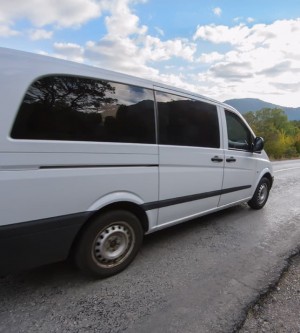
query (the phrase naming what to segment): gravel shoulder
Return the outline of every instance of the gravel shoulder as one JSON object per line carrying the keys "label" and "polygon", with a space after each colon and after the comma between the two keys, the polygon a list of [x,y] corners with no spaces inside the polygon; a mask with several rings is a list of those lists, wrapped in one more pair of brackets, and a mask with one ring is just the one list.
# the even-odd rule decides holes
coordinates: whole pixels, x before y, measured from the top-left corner
{"label": "gravel shoulder", "polygon": [[249,312],[245,321],[242,327],[239,331],[241,333],[253,333],[270,332],[274,333],[278,332],[283,333],[287,332],[292,333],[300,333],[300,254],[299,254],[290,260],[290,265],[287,270],[283,274],[277,285],[259,300]]}

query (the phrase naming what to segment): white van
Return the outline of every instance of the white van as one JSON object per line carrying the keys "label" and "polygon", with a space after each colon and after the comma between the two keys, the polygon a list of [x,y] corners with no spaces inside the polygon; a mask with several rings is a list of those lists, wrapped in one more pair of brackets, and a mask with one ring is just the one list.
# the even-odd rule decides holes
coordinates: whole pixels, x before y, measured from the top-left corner
{"label": "white van", "polygon": [[255,135],[238,112],[230,106],[187,91],[118,73],[43,56],[1,48],[0,53],[1,114],[0,119],[0,274],[63,260],[72,254],[80,268],[96,276],[104,277],[119,273],[134,259],[142,243],[143,235],[222,209],[244,202],[254,209],[260,209],[265,205],[273,180],[272,167],[266,154],[263,150],[263,140]]}

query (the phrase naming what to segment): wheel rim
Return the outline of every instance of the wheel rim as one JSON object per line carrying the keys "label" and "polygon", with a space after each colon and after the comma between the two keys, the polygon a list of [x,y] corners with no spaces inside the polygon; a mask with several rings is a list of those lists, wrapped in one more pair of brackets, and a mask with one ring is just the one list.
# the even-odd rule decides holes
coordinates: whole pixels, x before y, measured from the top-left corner
{"label": "wheel rim", "polygon": [[258,197],[258,202],[260,205],[264,203],[266,201],[268,194],[268,188],[267,184],[263,183],[265,184],[261,184],[260,188],[259,186]]}
{"label": "wheel rim", "polygon": [[100,266],[104,268],[111,268],[118,265],[124,261],[128,257],[132,251],[134,244],[135,240],[134,231],[128,223],[124,222],[115,222],[105,227],[105,228],[100,231],[96,237],[94,242],[92,251],[94,261]]}

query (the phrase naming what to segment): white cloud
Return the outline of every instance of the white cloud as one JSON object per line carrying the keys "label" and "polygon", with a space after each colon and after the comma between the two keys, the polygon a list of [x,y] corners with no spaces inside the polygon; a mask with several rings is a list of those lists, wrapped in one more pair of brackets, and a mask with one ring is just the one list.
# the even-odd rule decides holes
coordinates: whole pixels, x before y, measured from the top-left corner
{"label": "white cloud", "polygon": [[229,27],[224,25],[218,25],[212,24],[210,25],[202,26],[198,26],[196,32],[193,37],[194,40],[200,39],[211,42],[217,44],[224,43],[228,43],[234,45],[238,44],[243,42],[244,40],[249,34],[250,29],[246,26],[242,24],[233,27]]}
{"label": "white cloud", "polygon": [[230,46],[230,51],[223,53],[213,52],[201,55],[199,61],[211,65],[205,72],[201,72],[197,77],[199,84],[199,89],[204,91],[209,87],[210,93],[222,100],[229,98],[250,97],[262,98],[276,104],[296,106],[300,105],[299,97],[300,91],[299,83],[300,65],[300,19],[294,20],[284,20],[276,21],[271,24],[258,24],[248,27],[242,24],[232,27],[211,25],[198,27],[194,37],[195,41],[202,40],[216,45],[224,43]]}
{"label": "white cloud", "polygon": [[111,2],[110,10],[111,15],[106,17],[105,21],[108,33],[99,41],[89,41],[86,45],[86,57],[100,66],[118,70],[136,75],[154,78],[158,78],[158,70],[148,65],[150,63],[169,60],[174,57],[178,57],[187,61],[193,61],[193,57],[196,50],[196,44],[179,38],[170,40],[162,41],[158,38],[147,34],[148,30],[146,26],[141,25],[138,17],[132,13],[128,5],[131,1],[116,0]]}
{"label": "white cloud", "polygon": [[111,0],[109,7],[110,12],[111,11],[112,15],[106,17],[105,21],[108,32],[108,38],[110,37],[114,38],[116,36],[121,37],[125,37],[129,35],[136,34],[143,34],[147,32],[147,26],[139,26],[139,18],[131,12],[128,6],[130,0]]}
{"label": "white cloud", "polygon": [[204,63],[211,63],[219,61],[223,59],[224,59],[224,55],[218,52],[214,52],[216,51],[209,53],[202,53],[198,60],[197,61]]}
{"label": "white cloud", "polygon": [[143,46],[144,41],[146,37],[147,27],[140,24],[138,16],[132,13],[129,7],[131,0],[111,0],[107,8],[109,11],[110,15],[106,16],[105,23],[107,30],[107,34],[98,41],[88,41],[85,46],[85,55],[87,60],[101,67],[107,68],[138,75],[138,73],[146,75],[152,75],[158,71],[147,66],[145,59],[142,58],[140,50]]}
{"label": "white cloud", "polygon": [[221,25],[214,25],[198,26],[193,38],[195,41],[199,39],[216,44],[226,43],[245,51],[246,49],[248,51],[258,47],[273,48],[271,49],[283,50],[287,51],[287,49],[292,52],[294,51],[298,52],[294,45],[299,44],[300,30],[300,19],[296,20],[286,20],[276,21],[270,25],[264,24],[257,24],[252,26],[251,28],[243,24],[232,27]]}
{"label": "white cloud", "polygon": [[80,45],[73,43],[54,43],[54,48],[55,52],[53,56],[60,58],[69,60],[77,62],[84,62],[84,47],[83,49]]}
{"label": "white cloud", "polygon": [[221,16],[222,11],[220,7],[215,7],[217,8],[213,8],[213,13],[217,16]]}
{"label": "white cloud", "polygon": [[243,79],[248,79],[252,78],[254,74],[252,68],[251,62],[236,61],[236,62],[232,61],[230,62],[221,62],[214,65],[210,67],[210,72],[214,76],[218,78],[226,78],[227,80],[240,82]]}
{"label": "white cloud", "polygon": [[[284,101],[289,100],[290,105],[299,106],[299,82],[296,73],[300,72],[300,20],[285,20],[277,21],[271,24],[256,24],[250,27],[241,23],[231,27],[223,25],[212,25],[198,26],[192,41],[185,39],[176,38],[169,40],[162,40],[149,34],[147,27],[141,24],[138,16],[133,13],[130,9],[131,0],[112,0],[107,7],[108,14],[105,20],[107,34],[97,41],[88,41],[83,47],[75,44],[59,43],[54,44],[55,55],[73,60],[87,62],[101,67],[115,70],[163,82],[223,100],[230,98],[253,97],[261,98],[278,104],[285,105]],[[212,51],[202,53],[196,58],[197,46],[198,41],[209,44]],[[181,58],[182,69],[170,66],[168,61],[175,58]],[[165,61],[164,69],[168,74],[160,73],[158,63]],[[222,51],[222,44],[226,44],[226,52]],[[195,65],[192,70],[188,65]]]}
{"label": "white cloud", "polygon": [[[107,33],[96,40],[85,41],[82,45],[71,43],[53,43],[53,55],[60,58],[97,65],[104,68],[115,70],[160,81],[219,99],[246,97],[257,97],[278,104],[299,106],[300,89],[299,85],[300,63],[300,19],[276,21],[270,24],[253,24],[254,18],[237,17],[232,20],[236,22],[233,26],[219,25],[210,25],[198,26],[191,40],[177,37],[170,39],[164,38],[164,31],[157,27],[154,37],[132,9],[130,5],[147,0],[44,0],[42,7],[39,0],[22,1],[18,0],[10,0],[1,2],[0,23],[0,37],[13,36],[21,33],[13,26],[16,20],[25,18],[33,24],[32,28],[27,32],[32,40],[52,38],[52,30],[65,27],[77,27],[105,13],[104,21]],[[217,6],[213,12],[220,17],[222,10]]]}
{"label": "white cloud", "polygon": [[164,36],[164,31],[158,27],[155,27],[155,29],[158,33],[160,36]]}
{"label": "white cloud", "polygon": [[145,60],[152,60],[154,61],[167,60],[173,57],[179,57],[188,61],[193,61],[193,56],[196,50],[196,45],[180,39],[176,39],[172,40],[162,41],[158,38],[150,36],[146,36],[141,53],[145,58]]}
{"label": "white cloud", "polygon": [[44,39],[51,39],[53,35],[53,33],[52,31],[48,31],[43,29],[37,29],[35,30],[30,30],[29,35],[31,40],[35,40],[33,41]]}
{"label": "white cloud", "polygon": [[101,67],[117,70],[131,74],[151,78],[159,79],[158,70],[148,65],[149,62],[166,61],[173,57],[180,57],[188,61],[191,61],[195,50],[195,45],[187,43],[181,40],[171,40],[163,42],[157,38],[149,36],[145,36],[142,43],[138,45],[132,40],[129,38],[105,38],[98,42],[89,41],[86,45],[86,49],[85,54],[87,58]]}
{"label": "white cloud", "polygon": [[61,27],[65,27],[78,26],[85,23],[89,20],[100,16],[102,11],[106,9],[108,0],[97,1],[91,0],[42,0],[44,1],[36,0],[25,1],[23,0],[11,0],[9,1],[1,1],[1,6],[0,21],[7,22],[25,17],[27,19],[36,27],[42,27],[49,24],[54,24]]}
{"label": "white cloud", "polygon": [[91,41],[87,42],[85,49],[86,58],[95,64],[101,67],[120,71],[138,75],[140,71],[143,75],[149,75],[148,71],[145,65],[138,56],[139,48],[135,44],[130,38],[116,38],[112,39],[104,38],[99,42]]}
{"label": "white cloud", "polygon": [[187,77],[181,72],[174,74],[158,74],[160,75],[155,78],[154,76],[154,79],[161,82],[172,86],[182,88],[180,89],[185,89],[188,91],[193,92],[197,92],[197,86],[187,80]]}
{"label": "white cloud", "polygon": [[247,17],[246,20],[244,17],[240,16],[238,17],[236,17],[232,20],[235,22],[239,22],[246,21],[248,23],[252,23],[256,20],[255,19],[251,17]]}
{"label": "white cloud", "polygon": [[6,38],[10,37],[15,36],[22,34],[18,31],[13,29],[12,30],[9,24],[0,24],[0,37],[8,37]]}
{"label": "white cloud", "polygon": [[244,17],[238,16],[240,17],[236,17],[232,20],[235,22],[238,22],[244,19],[242,18]]}

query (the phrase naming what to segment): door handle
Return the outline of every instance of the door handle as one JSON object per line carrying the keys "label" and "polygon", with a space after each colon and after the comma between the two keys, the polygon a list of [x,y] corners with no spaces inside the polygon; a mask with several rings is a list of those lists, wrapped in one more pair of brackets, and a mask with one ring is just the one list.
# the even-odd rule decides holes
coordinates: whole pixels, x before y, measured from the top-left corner
{"label": "door handle", "polygon": [[223,160],[223,158],[221,158],[218,156],[213,156],[215,157],[211,158],[211,161],[216,162],[222,162]]}
{"label": "door handle", "polygon": [[226,162],[236,162],[236,159],[233,157],[229,157],[231,158],[226,158]]}

